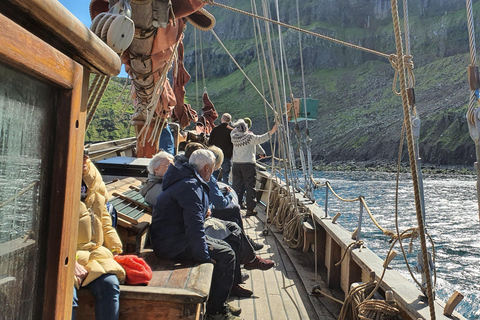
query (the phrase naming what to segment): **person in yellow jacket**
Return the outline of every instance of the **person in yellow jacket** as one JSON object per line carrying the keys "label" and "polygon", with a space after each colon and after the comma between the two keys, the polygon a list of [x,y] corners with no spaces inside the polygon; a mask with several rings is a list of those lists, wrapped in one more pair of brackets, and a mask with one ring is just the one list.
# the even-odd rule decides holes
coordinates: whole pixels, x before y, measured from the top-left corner
{"label": "person in yellow jacket", "polygon": [[106,207],[108,196],[105,185],[99,172],[87,156],[84,156],[82,182],[82,200],[79,207],[79,224],[77,246],[77,258],[75,270],[75,283],[72,319],[75,319],[75,309],[77,305],[76,289],[87,287],[95,298],[95,310],[96,320],[117,320],[119,316],[119,284],[125,280],[125,271],[114,259],[114,255],[122,253],[122,244],[116,231],[112,226],[111,217]]}

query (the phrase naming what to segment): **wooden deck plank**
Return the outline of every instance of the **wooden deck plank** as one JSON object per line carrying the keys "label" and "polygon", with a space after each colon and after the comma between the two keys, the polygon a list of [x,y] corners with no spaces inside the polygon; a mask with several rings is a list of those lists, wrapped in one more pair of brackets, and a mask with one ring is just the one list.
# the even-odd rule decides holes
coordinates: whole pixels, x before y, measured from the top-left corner
{"label": "wooden deck plank", "polygon": [[[271,269],[266,271],[256,270],[249,271],[250,277],[244,285],[247,289],[252,289],[254,293],[252,298],[245,298],[232,301],[231,303],[242,308],[242,317],[245,319],[256,319],[260,320],[279,319],[317,319],[316,316],[310,317],[303,302],[298,289],[299,279],[293,266],[282,248],[277,247],[276,239],[270,234],[265,237],[260,235],[263,229],[263,223],[256,217],[244,218],[244,225],[246,233],[257,242],[264,244],[264,248],[256,253],[264,259],[271,259],[275,261],[275,266]],[[296,276],[292,278],[292,273]]]}

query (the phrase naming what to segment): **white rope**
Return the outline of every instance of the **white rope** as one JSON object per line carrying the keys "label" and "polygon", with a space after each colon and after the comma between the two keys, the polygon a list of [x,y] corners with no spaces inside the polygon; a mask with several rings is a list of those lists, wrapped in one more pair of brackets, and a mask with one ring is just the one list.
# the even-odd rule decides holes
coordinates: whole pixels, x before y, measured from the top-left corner
{"label": "white rope", "polygon": [[264,96],[250,79],[238,63],[233,56],[225,46],[223,43],[214,31],[213,28],[211,31],[219,43],[222,47],[227,53],[237,67],[242,73],[245,77],[250,83],[257,92],[262,98],[272,111],[276,113],[276,112],[273,106],[268,102]]}

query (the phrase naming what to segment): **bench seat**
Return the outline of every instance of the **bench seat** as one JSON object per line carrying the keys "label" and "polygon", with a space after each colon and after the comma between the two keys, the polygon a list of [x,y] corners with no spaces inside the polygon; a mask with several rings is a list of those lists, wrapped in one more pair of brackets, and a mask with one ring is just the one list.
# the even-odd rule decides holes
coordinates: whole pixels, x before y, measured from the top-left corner
{"label": "bench seat", "polygon": [[[174,262],[156,257],[152,251],[141,255],[152,268],[153,277],[148,286],[138,286],[120,285],[120,320],[181,319],[201,319],[201,314],[205,314],[205,304],[209,294],[213,270],[213,264],[209,263],[197,264],[175,264]],[[88,290],[83,289],[78,292],[79,304],[77,312],[77,319],[94,319],[94,302],[93,297]]]}

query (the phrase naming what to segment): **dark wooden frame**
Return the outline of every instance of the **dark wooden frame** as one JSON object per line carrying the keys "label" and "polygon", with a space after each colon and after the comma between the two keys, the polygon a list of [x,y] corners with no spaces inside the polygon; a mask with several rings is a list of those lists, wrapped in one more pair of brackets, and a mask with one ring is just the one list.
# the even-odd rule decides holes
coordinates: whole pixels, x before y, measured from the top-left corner
{"label": "dark wooden frame", "polygon": [[57,117],[54,141],[54,160],[52,174],[50,178],[51,198],[48,208],[48,224],[44,229],[46,233],[41,241],[47,245],[39,250],[45,255],[44,262],[40,267],[39,277],[44,276],[44,291],[40,290],[36,301],[43,300],[43,307],[41,313],[43,319],[67,319],[71,317],[74,267],[78,224],[78,198],[81,180],[82,157],[85,121],[85,103],[84,98],[87,94],[89,72],[84,70],[82,66],[25,30],[0,13],[0,24],[2,28],[0,35],[0,61],[13,68],[37,78],[41,81],[48,83],[58,89],[57,105],[52,107],[57,109]]}

